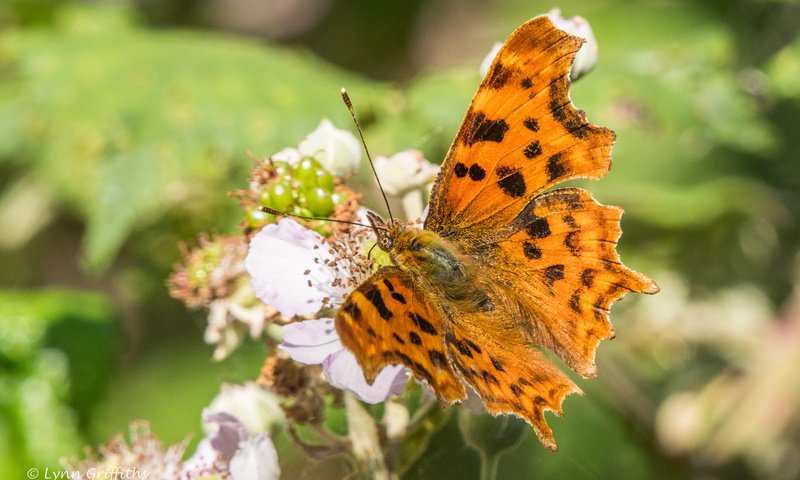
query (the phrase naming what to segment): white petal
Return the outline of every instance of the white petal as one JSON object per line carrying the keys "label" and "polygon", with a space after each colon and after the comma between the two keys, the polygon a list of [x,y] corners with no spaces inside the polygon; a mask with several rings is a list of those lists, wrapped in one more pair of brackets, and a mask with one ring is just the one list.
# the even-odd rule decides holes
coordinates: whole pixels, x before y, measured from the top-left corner
{"label": "white petal", "polygon": [[308,135],[297,147],[302,155],[313,157],[319,161],[322,166],[335,176],[342,176],[357,171],[361,158],[361,144],[350,132],[336,128],[329,119],[323,119],[317,129]]}
{"label": "white petal", "polygon": [[498,53],[503,45],[502,42],[496,42],[492,47],[487,55],[485,56],[480,65],[479,70],[481,77],[485,76]]}
{"label": "white petal", "polygon": [[282,161],[287,163],[292,166],[296,165],[300,162],[302,155],[297,149],[293,148],[286,148],[270,156],[270,159],[274,161]]}
{"label": "white petal", "polygon": [[333,318],[324,318],[316,320],[308,320],[300,322],[295,322],[284,326],[283,342],[278,347],[285,351],[296,361],[306,364],[321,364],[328,357],[342,350],[342,346],[334,326]]}
{"label": "white petal", "polygon": [[273,443],[267,434],[262,433],[251,436],[241,444],[241,448],[237,451],[231,460],[229,466],[230,475],[233,480],[277,480],[280,476],[280,468],[278,462],[277,453]]}
{"label": "white petal", "polygon": [[[253,289],[257,297],[280,312],[283,316],[305,315],[315,313],[321,308],[323,298],[330,295],[330,284],[334,277],[331,269],[324,264],[324,260],[333,258],[325,247],[313,248],[324,243],[321,236],[290,219],[282,219],[276,224],[267,225],[251,239],[245,265],[252,281]],[[303,274],[308,269],[309,275]],[[315,263],[314,258],[320,259]]]}
{"label": "white petal", "polygon": [[389,158],[379,156],[375,158],[374,165],[386,194],[395,195],[407,190],[421,187],[429,183],[436,177],[439,167],[426,160],[421,151],[410,149],[397,153]]}
{"label": "white petal", "polygon": [[324,372],[330,384],[338,388],[352,391],[363,401],[369,403],[379,403],[386,400],[390,395],[398,395],[404,392],[407,379],[405,368],[401,365],[387,366],[380,372],[372,385],[367,384],[363,371],[350,351],[346,350],[341,351],[329,357],[324,363]]}
{"label": "white petal", "polygon": [[587,20],[582,17],[576,16],[568,19],[562,18],[560,9],[554,7],[547,15],[556,27],[571,35],[580,37],[586,40],[578,52],[573,63],[570,75],[571,79],[575,80],[587,73],[596,65],[598,56],[598,45],[590,25]]}
{"label": "white petal", "polygon": [[225,412],[215,412],[207,408],[203,412],[203,420],[204,426],[209,432],[207,439],[214,450],[229,457],[234,454],[240,442],[246,438],[249,434],[245,426],[234,416]]}
{"label": "white petal", "polygon": [[181,478],[196,478],[212,470],[214,466],[219,454],[212,446],[210,440],[206,438],[200,441],[194,454],[188,459],[182,463],[181,470]]}
{"label": "white petal", "polygon": [[275,425],[284,421],[283,411],[276,396],[267,390],[258,386],[255,382],[248,382],[242,385],[223,383],[220,392],[206,409],[209,414],[223,412],[234,416],[251,433],[268,432]]}

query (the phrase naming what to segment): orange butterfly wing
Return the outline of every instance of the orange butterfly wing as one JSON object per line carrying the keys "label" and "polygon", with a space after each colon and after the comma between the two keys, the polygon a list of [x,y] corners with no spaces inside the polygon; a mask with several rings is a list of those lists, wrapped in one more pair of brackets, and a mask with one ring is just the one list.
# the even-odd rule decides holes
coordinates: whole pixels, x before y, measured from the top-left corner
{"label": "orange butterfly wing", "polygon": [[613,131],[587,123],[583,112],[572,106],[568,94],[570,68],[577,52],[584,41],[555,28],[546,16],[531,19],[512,33],[498,53],[474,98],[444,162],[432,194],[429,215],[424,226],[450,239],[465,234],[476,237],[509,224],[531,200],[547,188],[559,182],[578,177],[599,178],[610,169],[610,153],[615,137]]}
{"label": "orange butterfly wing", "polygon": [[464,385],[455,375],[445,350],[444,335],[445,329],[442,314],[412,282],[406,273],[396,267],[382,267],[349,295],[337,312],[335,319],[335,325],[343,345],[354,354],[365,375],[367,382],[372,384],[380,371],[387,365],[404,364],[418,380],[428,383],[442,401],[449,403],[463,400],[466,396]]}
{"label": "orange butterfly wing", "polygon": [[560,416],[563,399],[570,393],[582,393],[578,387],[540,352],[529,347],[521,331],[507,311],[496,311],[496,314],[463,314],[448,325],[448,332],[445,337],[449,354],[455,367],[465,381],[471,385],[480,396],[488,412],[495,414],[516,414],[531,424],[542,443],[551,450],[556,450],[556,443],[551,430],[544,417],[544,412],[550,410]]}
{"label": "orange butterfly wing", "polygon": [[586,378],[596,375],[595,354],[599,341],[614,336],[608,313],[611,304],[628,292],[656,293],[659,289],[651,279],[627,268],[621,263],[615,248],[621,233],[619,222],[622,212],[618,207],[599,205],[586,190],[575,188],[564,188],[551,191],[536,198],[516,221],[521,229],[489,250],[487,261],[493,265],[493,271],[517,289],[517,295],[531,314],[517,322],[529,340],[556,353],[573,369]]}

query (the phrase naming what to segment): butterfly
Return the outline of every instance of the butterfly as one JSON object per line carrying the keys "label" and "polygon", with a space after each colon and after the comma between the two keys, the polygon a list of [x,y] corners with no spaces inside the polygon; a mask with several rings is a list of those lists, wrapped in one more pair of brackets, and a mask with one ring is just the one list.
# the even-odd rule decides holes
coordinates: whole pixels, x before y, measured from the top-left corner
{"label": "butterfly", "polygon": [[543,445],[556,451],[556,442],[543,414],[549,410],[560,416],[564,397],[572,393],[583,394],[577,385],[545,356],[543,349],[551,351],[584,378],[596,376],[595,353],[600,342],[615,335],[608,316],[611,304],[628,292],[656,293],[659,289],[651,279],[622,265],[616,251],[622,209],[599,204],[586,189],[550,187],[574,178],[600,178],[609,170],[614,131],[588,123],[583,111],[575,109],[568,96],[570,66],[584,40],[556,29],[548,18],[542,15],[523,24],[506,40],[479,87],[443,163],[431,195],[428,215],[421,230],[368,214],[379,248],[387,252],[394,265],[381,267],[349,294],[335,315],[335,326],[343,345],[354,354],[370,385],[386,365],[404,364],[418,380],[426,383],[444,405],[465,400],[468,386],[479,395],[488,413],[518,415],[531,424]]}

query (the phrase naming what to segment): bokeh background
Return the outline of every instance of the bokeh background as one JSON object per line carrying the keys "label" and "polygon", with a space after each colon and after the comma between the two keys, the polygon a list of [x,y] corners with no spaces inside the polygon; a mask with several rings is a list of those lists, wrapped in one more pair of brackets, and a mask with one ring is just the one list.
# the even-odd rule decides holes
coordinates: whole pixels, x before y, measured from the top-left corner
{"label": "bokeh background", "polygon": [[[205,311],[190,311],[169,296],[164,282],[180,256],[179,243],[195,244],[198,233],[236,233],[242,212],[226,192],[243,187],[252,164],[247,149],[262,157],[296,143],[326,116],[345,129],[351,122],[337,92],[344,84],[356,101],[372,152],[387,155],[406,148],[420,148],[431,161],[440,162],[479,81],[478,65],[489,49],[525,20],[554,8],[589,19],[601,48],[597,69],[574,85],[573,100],[594,121],[618,133],[611,174],[589,186],[601,201],[626,208],[620,252],[628,265],[653,277],[663,288],[657,297],[627,298],[613,308],[617,338],[600,346],[598,379],[578,382],[587,396],[567,400],[563,419],[551,419],[561,451],[554,455],[542,449],[532,434],[500,463],[500,478],[603,478],[792,479],[800,475],[800,192],[800,2],[788,0],[541,1],[451,0],[380,2],[368,0],[150,0],[106,2],[6,0],[0,4],[0,478],[20,478],[30,466],[57,466],[59,458],[103,442],[137,418],[149,419],[156,434],[171,444],[200,429],[200,413],[224,383],[256,378],[266,351],[252,341],[223,362],[211,362],[212,346],[204,345]],[[478,457],[460,438],[454,416],[405,478],[477,478]],[[339,478],[337,462],[310,463],[282,435],[276,438],[285,479]]]}

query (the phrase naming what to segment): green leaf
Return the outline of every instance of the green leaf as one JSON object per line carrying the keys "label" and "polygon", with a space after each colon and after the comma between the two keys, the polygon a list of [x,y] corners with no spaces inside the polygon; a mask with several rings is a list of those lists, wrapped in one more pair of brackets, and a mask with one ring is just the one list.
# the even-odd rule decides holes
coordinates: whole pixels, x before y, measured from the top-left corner
{"label": "green leaf", "polygon": [[[343,84],[350,89],[359,107],[367,108],[385,88],[333,68],[305,53],[267,46],[235,38],[180,31],[155,32],[134,26],[123,9],[113,8],[68,9],[56,29],[11,31],[0,36],[0,47],[10,55],[13,74],[0,79],[0,153],[25,156],[44,179],[54,184],[63,204],[88,220],[88,231],[84,246],[86,265],[97,272],[107,267],[120,247],[137,226],[157,221],[170,209],[192,205],[192,211],[217,211],[211,204],[202,209],[192,202],[206,202],[215,205],[227,200],[225,193],[241,184],[252,161],[245,154],[248,149],[263,157],[297,142],[326,116],[345,128],[351,121],[338,93]],[[209,218],[207,222],[226,230],[233,221]]]}

